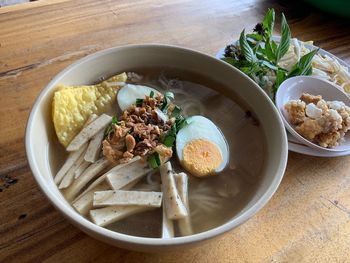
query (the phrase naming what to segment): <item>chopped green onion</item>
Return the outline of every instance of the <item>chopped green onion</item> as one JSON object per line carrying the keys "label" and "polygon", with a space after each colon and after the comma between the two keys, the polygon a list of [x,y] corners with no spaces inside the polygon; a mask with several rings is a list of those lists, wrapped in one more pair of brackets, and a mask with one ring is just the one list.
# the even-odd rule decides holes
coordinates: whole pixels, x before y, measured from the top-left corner
{"label": "chopped green onion", "polygon": [[176,106],[175,106],[172,112],[171,118],[172,117],[178,117],[180,114],[182,110],[180,107]]}
{"label": "chopped green onion", "polygon": [[109,135],[113,130],[113,126],[114,124],[119,125],[120,125],[120,121],[119,123],[117,116],[115,114],[112,118],[111,124],[107,127],[105,131],[104,136],[105,137],[109,136]]}
{"label": "chopped green onion", "polygon": [[166,147],[172,147],[174,144],[176,138],[173,136],[166,136],[163,143]]}
{"label": "chopped green onion", "polygon": [[172,92],[166,91],[168,92],[165,92],[164,96],[170,100],[174,100],[174,94]]}
{"label": "chopped green onion", "polygon": [[164,97],[162,105],[160,106],[160,110],[164,112],[164,111],[167,107],[168,103],[168,99],[165,97]]}
{"label": "chopped green onion", "polygon": [[177,132],[188,124],[187,120],[182,116],[180,115],[177,119],[176,117],[175,123]]}
{"label": "chopped green onion", "polygon": [[115,124],[119,125],[120,123],[119,124],[118,119],[116,115],[115,114],[112,118],[112,120],[111,124]]}
{"label": "chopped green onion", "polygon": [[144,100],[142,99],[136,99],[136,105],[137,107],[141,107],[143,103]]}
{"label": "chopped green onion", "polygon": [[159,154],[155,152],[156,153],[154,153],[148,157],[148,161],[149,165],[152,169],[157,169],[160,165],[161,164]]}
{"label": "chopped green onion", "polygon": [[152,98],[154,97],[154,91],[151,91],[149,97]]}

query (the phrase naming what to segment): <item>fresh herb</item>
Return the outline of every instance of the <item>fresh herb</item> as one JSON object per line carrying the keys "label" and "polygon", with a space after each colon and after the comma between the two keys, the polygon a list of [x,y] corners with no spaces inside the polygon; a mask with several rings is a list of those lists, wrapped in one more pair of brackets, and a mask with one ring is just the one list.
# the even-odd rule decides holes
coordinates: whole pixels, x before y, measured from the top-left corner
{"label": "fresh herb", "polygon": [[187,125],[188,125],[188,123],[186,119],[185,117],[184,119],[184,117],[180,115],[177,119],[176,117],[175,123],[176,127],[176,132],[177,132]]}
{"label": "fresh herb", "polygon": [[174,108],[171,114],[171,117],[178,117],[180,115],[181,111],[182,111],[180,107],[176,106],[174,106]]}
{"label": "fresh herb", "polygon": [[261,35],[265,35],[269,38],[271,38],[273,32],[275,20],[275,13],[274,9],[268,9],[267,14],[266,14],[262,23],[262,33],[259,34]]}
{"label": "fresh herb", "polygon": [[174,143],[176,139],[176,137],[174,136],[167,135],[164,140],[163,143],[166,147],[173,147]]}
{"label": "fresh herb", "polygon": [[282,57],[286,54],[289,48],[290,44],[291,35],[290,30],[285,17],[283,13],[282,12],[281,29],[281,40],[276,51],[276,56],[275,63],[277,64]]}
{"label": "fresh herb", "polygon": [[253,63],[257,62],[257,58],[254,51],[253,50],[250,46],[246,38],[245,31],[244,29],[241,33],[239,41],[241,50],[243,55],[248,62]]}
{"label": "fresh herb", "polygon": [[174,95],[173,93],[168,91],[169,92],[165,92],[163,102],[160,106],[161,107],[159,107],[161,111],[165,112],[171,101],[174,100]]}
{"label": "fresh herb", "polygon": [[176,124],[173,124],[169,130],[166,134],[163,140],[163,144],[168,147],[172,147],[173,146],[176,139],[176,135],[178,131],[176,127]]}
{"label": "fresh herb", "polygon": [[153,169],[157,169],[161,165],[160,158],[159,154],[156,152],[155,152],[149,156],[147,160],[149,164],[149,166]]}
{"label": "fresh herb", "polygon": [[136,106],[138,107],[142,107],[143,103],[144,100],[142,99],[136,99]]}
{"label": "fresh herb", "polygon": [[170,101],[174,100],[174,94],[171,92],[167,91],[166,93],[165,91],[164,97],[168,99]]}
{"label": "fresh herb", "polygon": [[149,97],[152,98],[154,97],[154,91],[151,91]]}
{"label": "fresh herb", "polygon": [[308,53],[301,57],[299,61],[294,65],[288,75],[288,77],[291,77],[299,75],[310,75],[312,72],[312,64],[311,66],[312,59],[314,56],[318,51],[318,49],[316,49]]}
{"label": "fresh herb", "polygon": [[168,131],[164,137],[162,141],[163,144],[168,147],[173,147],[174,144],[176,140],[176,134],[184,127],[188,124],[186,120],[182,115],[178,115],[175,119],[175,122]]}
{"label": "fresh herb", "polygon": [[268,9],[263,21],[255,26],[253,33],[247,35],[244,30],[241,32],[238,44],[231,44],[226,47],[224,57],[221,59],[234,66],[250,77],[264,89],[272,99],[274,99],[277,89],[284,80],[293,76],[302,75],[310,75],[312,72],[311,60],[317,52],[317,50],[312,51],[305,55],[294,65],[290,71],[280,67],[279,63],[281,59],[289,50],[291,35],[290,29],[283,13],[281,20],[281,38],[279,44],[275,42],[272,38],[275,22],[275,13],[274,9]]}
{"label": "fresh herb", "polygon": [[112,118],[111,124],[106,128],[104,135],[104,137],[108,137],[109,136],[112,131],[113,133],[113,126],[116,125],[120,125],[120,121],[119,123],[117,116],[115,114]]}

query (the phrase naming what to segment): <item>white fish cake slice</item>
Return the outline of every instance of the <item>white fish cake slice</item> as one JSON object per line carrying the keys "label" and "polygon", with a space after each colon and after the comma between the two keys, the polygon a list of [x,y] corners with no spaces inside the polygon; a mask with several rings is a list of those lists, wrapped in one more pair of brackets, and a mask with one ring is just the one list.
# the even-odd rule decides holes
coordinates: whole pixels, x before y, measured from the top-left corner
{"label": "white fish cake slice", "polygon": [[168,218],[166,214],[164,203],[164,199],[163,198],[162,205],[162,238],[167,239],[167,238],[171,238],[175,236],[174,225],[174,221]]}
{"label": "white fish cake slice", "polygon": [[131,205],[155,207],[160,207],[162,200],[162,192],[150,192],[136,191],[114,190],[109,190],[107,191],[98,191],[94,192],[93,205],[95,207],[111,206],[118,205],[124,206]]}
{"label": "white fish cake slice", "polygon": [[86,151],[84,158],[85,161],[92,163],[96,162],[98,160],[100,152],[101,152],[101,147],[104,136],[104,129],[103,129],[94,136],[92,138]]}
{"label": "white fish cake slice", "polygon": [[112,207],[107,207],[98,209],[90,210],[90,216],[93,222],[99,226],[106,226],[117,221],[125,218],[129,216],[149,210],[154,208],[150,207],[138,206],[110,206]]}
{"label": "white fish cake slice", "polygon": [[85,153],[83,151],[80,156],[77,160],[68,171],[63,178],[60,184],[59,185],[59,189],[67,188],[74,180],[74,178],[75,172],[78,168],[84,161],[84,157]]}
{"label": "white fish cake slice", "polygon": [[73,152],[72,152],[69,154],[65,162],[56,175],[54,179],[54,181],[57,185],[60,184],[60,183],[65,175],[74,164],[85,151],[87,149],[87,145],[86,145],[82,147],[77,151]]}
{"label": "white fish cake slice", "polygon": [[188,197],[188,178],[187,174],[183,173],[178,173],[180,174],[174,174],[176,185],[179,195],[183,203],[187,210],[188,214],[187,216],[178,220],[178,225],[180,233],[183,236],[192,235],[193,233],[192,226],[190,218],[190,213]]}
{"label": "white fish cake slice", "polygon": [[94,121],[82,129],[79,133],[70,143],[66,149],[68,151],[75,151],[79,149],[82,145],[86,143],[95,135],[102,130],[103,130],[111,123],[112,117],[106,114],[103,114],[100,116]]}
{"label": "white fish cake slice", "polygon": [[92,189],[83,195],[72,204],[73,207],[82,215],[87,215],[89,212],[93,207],[93,201],[94,193],[97,191],[102,191],[110,189],[108,185],[108,184],[103,181],[103,182]]}
{"label": "white fish cake slice", "polygon": [[[85,194],[86,193],[101,183],[106,180],[106,176],[113,171],[115,171],[122,168],[123,167],[128,165],[141,159],[139,156],[136,156],[127,163],[120,164],[114,167],[102,175],[98,177],[95,181],[90,184],[87,189],[86,189],[80,194],[76,198],[74,201],[75,201]],[[137,181],[134,181],[129,184],[124,186],[123,189],[129,189],[135,184],[133,183],[137,183]],[[127,188],[128,187],[130,188]]]}
{"label": "white fish cake slice", "polygon": [[96,163],[92,164],[85,170],[83,174],[76,179],[69,187],[65,189],[64,193],[66,197],[67,200],[74,200],[74,199],[79,193],[89,182],[95,178],[105,169],[110,165],[110,162],[104,158],[99,159]]}
{"label": "white fish cake slice", "polygon": [[149,167],[148,163],[141,159],[141,160],[131,163],[130,164],[115,170],[113,169],[109,171],[106,177],[107,182],[109,183],[112,189],[117,190],[118,190],[132,182],[136,180],[138,180],[146,174],[151,170]]}
{"label": "white fish cake slice", "polygon": [[187,210],[182,201],[177,190],[173,174],[172,168],[170,162],[168,162],[160,166],[160,172],[161,176],[163,193],[164,203],[166,214],[169,219],[178,219],[186,217],[188,214]]}

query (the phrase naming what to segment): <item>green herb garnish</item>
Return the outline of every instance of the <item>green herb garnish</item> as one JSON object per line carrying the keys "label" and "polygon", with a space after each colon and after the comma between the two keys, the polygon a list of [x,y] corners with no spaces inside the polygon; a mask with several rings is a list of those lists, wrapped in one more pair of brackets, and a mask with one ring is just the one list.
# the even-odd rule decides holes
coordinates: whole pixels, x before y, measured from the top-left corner
{"label": "green herb garnish", "polygon": [[142,99],[136,99],[136,106],[138,107],[142,107],[143,103],[144,100]]}
{"label": "green herb garnish", "polygon": [[167,91],[167,93],[166,91],[164,95],[165,97],[166,98],[170,100],[170,101],[174,100],[174,96],[173,92],[171,92]]}
{"label": "green herb garnish", "polygon": [[151,154],[148,158],[148,162],[150,167],[153,169],[158,169],[161,164],[159,154],[155,152],[156,153]]}
{"label": "green herb garnish", "polygon": [[181,111],[182,111],[180,107],[176,106],[175,106],[171,114],[171,117],[178,117],[180,115]]}
{"label": "green herb garnish", "polygon": [[167,135],[164,140],[163,143],[166,147],[173,147],[174,143],[176,139],[176,138],[175,136],[171,136]]}
{"label": "green herb garnish", "polygon": [[111,124],[107,127],[105,131],[104,136],[105,137],[109,136],[109,135],[113,130],[113,128],[114,124],[119,125],[120,125],[120,121],[119,123],[117,116],[115,114],[112,118]]}
{"label": "green herb garnish", "polygon": [[176,129],[176,133],[180,130],[187,125],[188,125],[188,123],[186,119],[185,117],[184,119],[184,117],[180,115],[180,116],[177,117],[175,121]]}
{"label": "green herb garnish", "polygon": [[[280,67],[278,64],[283,56],[288,52],[291,39],[291,32],[285,17],[282,12],[281,25],[281,38],[278,44],[272,38],[275,22],[275,13],[274,9],[268,9],[263,22],[256,25],[252,34],[246,34],[244,29],[240,35],[239,44],[228,45],[225,50],[225,54],[222,60],[234,66],[246,74],[261,86],[273,100],[279,86],[284,80],[293,76],[302,75],[308,75],[312,74],[312,68],[311,63],[312,59],[318,50],[314,50],[305,55],[294,65],[290,71]],[[269,79],[269,76],[273,76],[277,78]]]}
{"label": "green herb garnish", "polygon": [[154,97],[154,91],[151,91],[149,97],[152,98]]}
{"label": "green herb garnish", "polygon": [[168,91],[169,92],[165,92],[163,102],[161,106],[159,107],[161,111],[165,112],[171,101],[174,100],[174,95],[173,93]]}

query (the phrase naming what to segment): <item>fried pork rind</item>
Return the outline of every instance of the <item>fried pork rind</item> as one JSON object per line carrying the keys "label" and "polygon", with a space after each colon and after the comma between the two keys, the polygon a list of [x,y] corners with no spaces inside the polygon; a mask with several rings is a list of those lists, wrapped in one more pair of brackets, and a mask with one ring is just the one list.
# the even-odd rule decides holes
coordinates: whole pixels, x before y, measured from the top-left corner
{"label": "fried pork rind", "polygon": [[350,129],[350,108],[340,101],[324,101],[320,95],[317,96],[309,94],[302,94],[299,100],[292,100],[288,102],[284,106],[288,114],[289,121],[295,126],[296,131],[305,138],[323,147],[330,148],[338,146],[340,141],[344,136],[346,132]]}
{"label": "fried pork rind", "polygon": [[305,116],[305,109],[306,105],[305,102],[304,102],[300,100],[292,100],[288,102],[287,102],[284,107],[288,114],[289,120],[292,124],[297,125],[304,122]]}
{"label": "fried pork rind", "polygon": [[297,132],[305,138],[312,141],[317,135],[321,133],[323,129],[319,122],[316,120],[307,118],[305,121],[295,128]]}
{"label": "fried pork rind", "polygon": [[301,97],[300,96],[300,100],[305,102],[306,104],[313,103],[316,105],[322,98],[322,96],[321,95],[317,95],[317,96],[306,93],[303,93]]}
{"label": "fried pork rind", "polygon": [[95,113],[99,115],[109,110],[113,103],[114,103],[116,94],[120,87],[120,83],[126,82],[127,78],[126,72],[121,74],[116,75],[101,83],[96,85],[82,86],[74,86],[58,85],[57,90],[54,94],[52,107],[53,121],[57,136],[61,144],[66,147],[79,132],[90,115]]}

